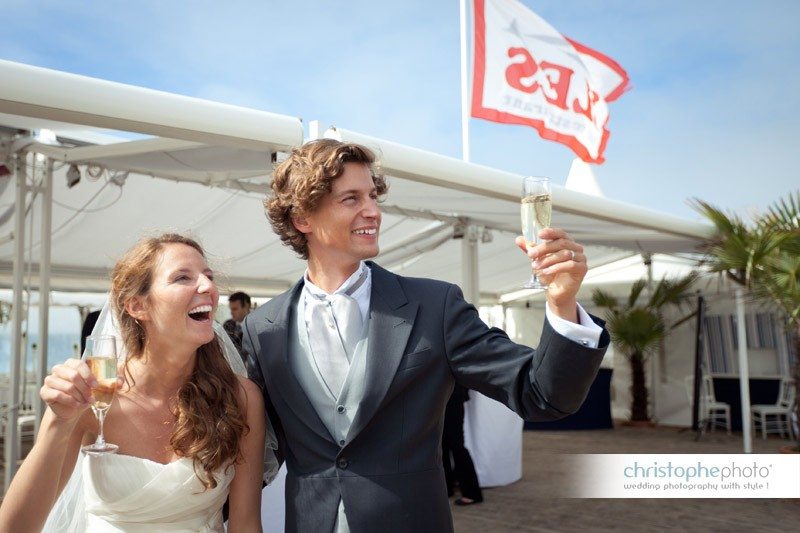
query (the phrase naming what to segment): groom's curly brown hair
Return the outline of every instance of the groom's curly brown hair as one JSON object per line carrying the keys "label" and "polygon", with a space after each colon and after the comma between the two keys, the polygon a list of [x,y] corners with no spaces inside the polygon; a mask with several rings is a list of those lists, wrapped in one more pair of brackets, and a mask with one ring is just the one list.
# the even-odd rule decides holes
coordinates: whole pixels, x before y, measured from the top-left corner
{"label": "groom's curly brown hair", "polygon": [[379,199],[387,193],[388,186],[384,177],[378,170],[375,154],[369,148],[353,143],[346,143],[331,139],[320,139],[308,142],[298,148],[294,148],[289,157],[275,168],[271,185],[272,195],[264,201],[265,210],[275,233],[303,259],[308,259],[308,249],[306,236],[295,227],[292,221],[293,217],[302,217],[315,211],[323,197],[331,192],[333,182],[343,174],[346,163],[361,163],[367,165],[371,172]]}

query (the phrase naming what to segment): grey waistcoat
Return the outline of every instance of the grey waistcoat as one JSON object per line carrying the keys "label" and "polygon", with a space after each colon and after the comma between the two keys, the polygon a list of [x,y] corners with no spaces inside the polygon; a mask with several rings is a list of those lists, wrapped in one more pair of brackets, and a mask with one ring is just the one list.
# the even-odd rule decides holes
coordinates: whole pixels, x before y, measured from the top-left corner
{"label": "grey waistcoat", "polygon": [[[289,362],[291,369],[319,417],[339,446],[344,446],[351,425],[363,396],[365,383],[366,356],[368,345],[369,318],[365,320],[359,340],[350,359],[350,368],[338,398],[334,397],[321,375],[311,349],[305,321],[305,297],[301,294],[297,301],[294,323],[289,336]],[[344,511],[343,503],[340,498],[337,520],[333,530],[336,533],[348,533],[349,529]]]}

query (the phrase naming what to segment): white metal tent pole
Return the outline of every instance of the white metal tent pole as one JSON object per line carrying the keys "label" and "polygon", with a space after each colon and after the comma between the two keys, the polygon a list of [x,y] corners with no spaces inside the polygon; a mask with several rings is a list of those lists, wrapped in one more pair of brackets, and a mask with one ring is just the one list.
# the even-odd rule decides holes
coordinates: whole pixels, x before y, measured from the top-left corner
{"label": "white metal tent pole", "polygon": [[467,13],[466,0],[460,0],[460,33],[461,77],[461,100],[462,142],[462,159],[467,162],[470,160],[469,129],[470,103],[468,72],[467,30]]}
{"label": "white metal tent pole", "polygon": [[478,248],[480,233],[478,226],[469,224],[464,229],[464,235],[462,241],[462,290],[466,300],[478,308],[480,295],[478,261]]}
{"label": "white metal tent pole", "polygon": [[[39,342],[40,348],[38,365],[36,371],[36,380],[37,386],[41,386],[48,369],[49,337],[49,308],[51,248],[53,177],[53,159],[47,158],[45,173],[40,192],[42,205],[41,216],[39,285]],[[40,396],[36,393],[34,402],[35,408],[35,432],[37,436],[45,405]]]}
{"label": "white metal tent pole", "polygon": [[[658,360],[663,342],[662,340],[659,347],[659,354],[651,354],[649,361],[650,380],[650,384],[649,388],[650,392],[649,399],[651,419],[656,422],[658,421],[658,410],[657,391],[659,371],[658,364]],[[653,275],[652,254],[646,251],[642,256],[643,263],[646,267],[647,287],[648,298],[653,296]]]}
{"label": "white metal tent pole", "polygon": [[25,227],[26,175],[26,162],[27,154],[23,152],[16,156],[16,179],[15,224],[14,237],[15,247],[13,269],[12,341],[9,376],[9,391],[8,409],[4,442],[4,462],[5,468],[4,485],[7,490],[17,469],[17,461],[19,456],[18,443],[18,412],[20,401],[19,387],[20,383],[20,361],[23,345],[22,331],[23,311],[24,239]]}
{"label": "white metal tent pole", "polygon": [[749,388],[749,372],[746,333],[745,312],[744,296],[742,287],[736,287],[737,330],[738,356],[740,387],[742,425],[744,453],[752,453],[751,416],[750,408],[751,408]]}

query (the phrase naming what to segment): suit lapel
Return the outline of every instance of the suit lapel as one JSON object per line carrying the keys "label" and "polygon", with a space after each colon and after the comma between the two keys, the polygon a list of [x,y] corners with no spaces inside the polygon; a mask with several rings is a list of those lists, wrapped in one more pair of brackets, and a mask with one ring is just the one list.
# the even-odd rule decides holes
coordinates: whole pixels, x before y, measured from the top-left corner
{"label": "suit lapel", "polygon": [[290,291],[278,297],[284,299],[276,304],[267,315],[263,331],[264,338],[260,340],[263,353],[266,357],[266,378],[270,384],[269,391],[271,397],[280,396],[288,407],[295,412],[296,416],[327,441],[333,439],[317,413],[289,364],[289,337],[290,331],[293,326],[293,312],[297,310],[293,304],[299,299],[304,280],[300,280]]}
{"label": "suit lapel", "polygon": [[357,413],[349,431],[347,440],[351,441],[372,418],[380,406],[394,378],[412,330],[418,307],[417,302],[409,302],[396,276],[369,261],[368,264],[372,270],[372,285],[370,305],[370,317],[364,393]]}

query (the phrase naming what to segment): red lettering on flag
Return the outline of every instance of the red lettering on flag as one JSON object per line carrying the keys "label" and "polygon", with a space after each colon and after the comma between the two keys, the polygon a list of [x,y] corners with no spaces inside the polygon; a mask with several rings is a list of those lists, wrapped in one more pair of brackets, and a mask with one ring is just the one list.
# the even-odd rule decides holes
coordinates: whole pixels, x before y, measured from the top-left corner
{"label": "red lettering on flag", "polygon": [[609,132],[606,128],[609,116],[607,103],[617,98],[629,88],[627,73],[612,59],[562,35],[534,13],[515,0],[474,0],[474,47],[472,116],[497,122],[533,126],[542,138],[566,144],[585,162],[602,163]]}

